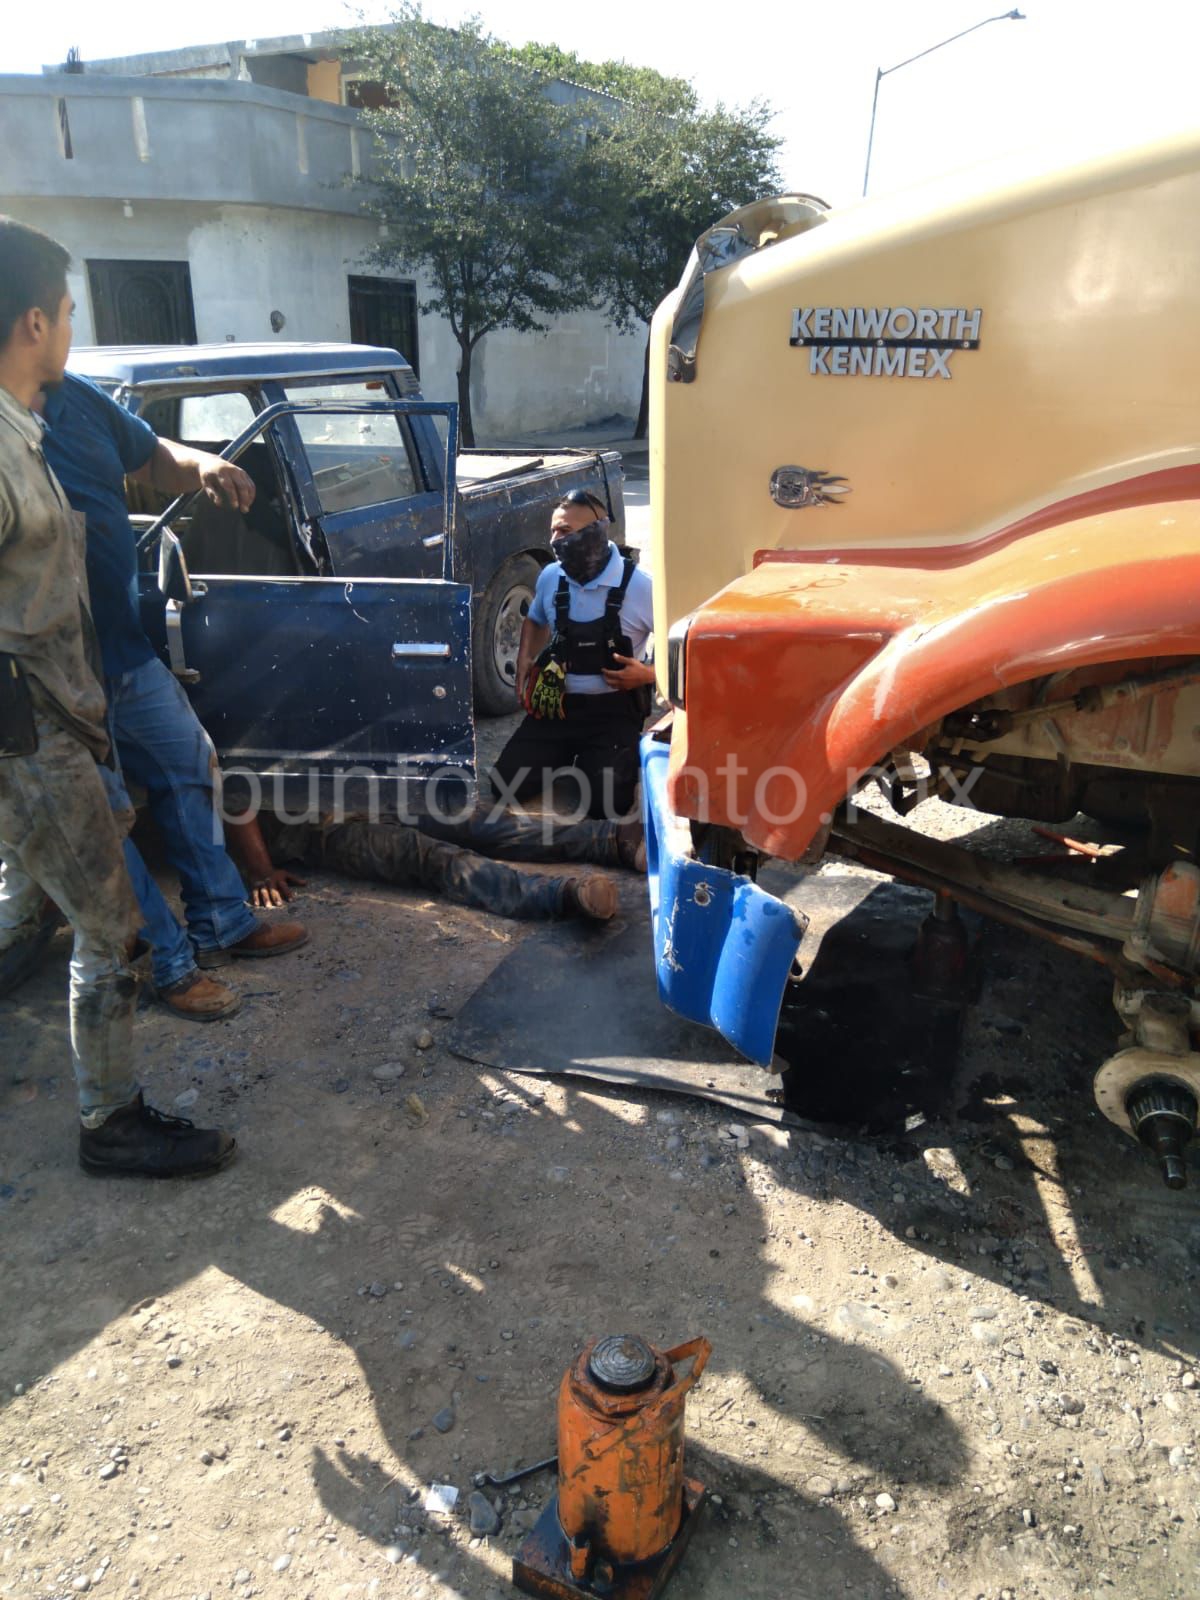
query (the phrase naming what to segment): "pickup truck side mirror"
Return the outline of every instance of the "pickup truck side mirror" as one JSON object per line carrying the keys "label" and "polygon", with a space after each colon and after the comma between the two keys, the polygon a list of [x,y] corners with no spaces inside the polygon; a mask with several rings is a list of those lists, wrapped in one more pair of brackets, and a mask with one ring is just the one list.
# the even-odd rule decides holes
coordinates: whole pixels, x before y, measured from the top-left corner
{"label": "pickup truck side mirror", "polygon": [[173,601],[182,606],[192,602],[193,590],[181,544],[177,536],[167,528],[162,528],[160,538],[157,586],[166,600]]}

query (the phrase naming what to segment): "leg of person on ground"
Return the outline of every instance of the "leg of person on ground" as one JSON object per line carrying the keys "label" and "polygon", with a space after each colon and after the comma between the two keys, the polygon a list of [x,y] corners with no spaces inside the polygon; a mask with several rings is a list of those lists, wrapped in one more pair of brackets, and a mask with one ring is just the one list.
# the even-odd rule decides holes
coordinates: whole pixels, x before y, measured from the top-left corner
{"label": "leg of person on ground", "polygon": [[128,964],[141,916],[125,869],[117,825],[92,755],[77,740],[44,717],[37,716],[38,748],[33,755],[0,760],[0,849],[6,862],[53,899],[74,927],[75,942],[71,966],[71,1046],[81,1114],[80,1159],[86,1170],[99,1173],[181,1176],[216,1170],[233,1156],[234,1140],[218,1130],[201,1130],[182,1119],[165,1117],[145,1106],[132,1067],[132,1030],[138,980]]}
{"label": "leg of person on ground", "polygon": [[307,943],[307,931],[298,923],[259,923],[246,904],[242,879],[227,852],[214,795],[215,753],[180,684],[161,661],[153,660],[110,685],[112,719],[121,766],[126,776],[145,788],[152,813],[163,834],[171,862],[179,874],[189,933],[201,967],[221,965],[232,955],[258,956],[283,954]]}
{"label": "leg of person on ground", "polygon": [[415,824],[423,834],[465,847],[493,859],[533,862],[581,861],[603,866],[619,865],[645,871],[644,836],[640,821],[618,823],[588,818],[573,822],[560,821],[550,812],[535,816],[481,799],[471,811],[456,819],[419,817]]}
{"label": "leg of person on ground", "polygon": [[411,827],[400,824],[352,820],[324,830],[310,829],[304,859],[359,878],[423,887],[460,904],[516,919],[545,919],[579,915],[603,922],[615,914],[617,903],[615,885],[601,873],[565,876],[524,873],[451,843],[436,840]]}

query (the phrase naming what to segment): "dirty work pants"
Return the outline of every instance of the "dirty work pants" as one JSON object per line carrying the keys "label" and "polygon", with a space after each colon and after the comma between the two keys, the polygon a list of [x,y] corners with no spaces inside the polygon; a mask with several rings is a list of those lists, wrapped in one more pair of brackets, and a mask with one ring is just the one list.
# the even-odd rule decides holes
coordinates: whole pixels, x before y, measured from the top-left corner
{"label": "dirty work pants", "polygon": [[396,885],[425,887],[453,902],[516,919],[556,918],[565,915],[566,877],[525,873],[485,858],[468,849],[429,837],[410,825],[352,820],[331,827],[283,826],[269,839],[272,858],[278,862],[296,858],[352,876]]}
{"label": "dirty work pants", "polygon": [[0,881],[0,951],[30,936],[37,922],[31,923],[14,913],[5,889],[10,867],[53,899],[70,922],[75,934],[70,983],[71,1048],[81,1115],[86,1125],[95,1126],[139,1093],[132,1065],[132,1029],[137,983],[127,958],[141,918],[124,865],[120,835],[93,755],[75,738],[39,714],[36,719],[39,748],[32,756],[0,758],[0,855],[6,863]]}
{"label": "dirty work pants", "polygon": [[[176,678],[156,659],[114,680],[106,685],[115,768],[99,768],[113,812],[133,814],[124,773],[145,784],[152,809],[181,879],[190,928],[185,931],[163,896],[132,839],[123,842],[126,867],[143,917],[139,935],[151,947],[153,979],[160,992],[197,970],[191,932],[202,949],[236,942],[254,929],[257,921],[246,906],[243,882],[221,843],[214,842],[214,827],[223,840],[214,805],[211,744]],[[38,887],[12,870],[5,881],[15,916],[19,907],[34,924],[42,896]]]}
{"label": "dirty work pants", "polygon": [[622,690],[601,694],[566,694],[564,719],[524,718],[502,751],[491,774],[498,793],[507,798],[522,799],[548,792],[556,776],[571,775],[578,782],[581,811],[591,818],[615,819],[626,816],[633,807],[639,770],[638,744],[643,720],[637,708],[635,696]]}
{"label": "dirty work pants", "polygon": [[617,823],[609,821],[585,819],[575,822],[559,822],[551,811],[535,816],[481,800],[473,810],[452,821],[423,817],[415,824],[421,832],[495,859],[534,862],[580,861],[607,866],[621,864]]}
{"label": "dirty work pants", "polygon": [[[171,864],[179,875],[189,937],[198,951],[228,948],[254,931],[258,922],[248,907],[241,877],[226,851],[214,794],[215,753],[179,681],[161,661],[155,658],[106,684],[116,752],[124,778],[145,788],[150,811],[162,834]],[[191,971],[194,961],[174,917],[156,892],[143,906],[148,941],[155,947],[155,980],[162,986]],[[150,877],[140,862],[134,865],[135,887],[144,891]]]}

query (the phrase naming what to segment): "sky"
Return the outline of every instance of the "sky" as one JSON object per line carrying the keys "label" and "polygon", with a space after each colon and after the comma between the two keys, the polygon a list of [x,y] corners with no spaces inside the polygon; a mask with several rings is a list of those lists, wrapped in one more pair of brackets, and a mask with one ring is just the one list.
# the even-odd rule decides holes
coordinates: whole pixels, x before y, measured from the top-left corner
{"label": "sky", "polygon": [[[1054,166],[1057,153],[1125,143],[1197,122],[1195,80],[1200,49],[1200,8],[1189,0],[1026,0],[1023,20],[998,20],[881,79],[871,174],[871,193],[900,188],[956,167],[999,158],[1015,148],[1034,147]],[[784,141],[780,161],[786,185],[841,205],[860,195],[876,74],[996,13],[986,0],[849,0],[803,5],[741,0],[735,5],[652,5],[643,0],[611,0],[587,6],[552,0],[425,0],[426,15],[449,24],[474,11],[494,35],[515,42],[546,40],[591,59],[620,58],[692,80],[704,102],[738,106],[760,97],[777,112],[772,130]],[[77,45],[85,59],[255,36],[266,37],[343,26],[359,17],[337,0],[209,0],[198,14],[151,0],[62,0],[47,13],[28,5],[9,15],[0,38],[0,72],[36,72]],[[382,20],[386,0],[366,0],[363,20]]]}

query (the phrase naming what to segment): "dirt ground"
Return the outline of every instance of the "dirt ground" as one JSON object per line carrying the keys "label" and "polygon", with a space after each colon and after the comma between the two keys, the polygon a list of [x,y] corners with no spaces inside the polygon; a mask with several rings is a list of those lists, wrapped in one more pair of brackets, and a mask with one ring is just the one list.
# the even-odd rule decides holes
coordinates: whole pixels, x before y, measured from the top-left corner
{"label": "dirt ground", "polygon": [[[1189,1298],[1200,1259],[1198,1191],[1168,1196],[1147,1159],[1094,1111],[1089,1079],[1115,1037],[1103,972],[993,927],[981,934],[985,987],[970,1013],[955,1090],[923,1125],[869,1134],[850,1128],[729,1135],[730,1113],[695,1101],[493,1073],[453,1057],[443,1043],[452,1016],[530,927],[317,873],[297,906],[314,933],[303,953],[237,971],[247,1004],[232,1022],[199,1028],[146,1009],[135,1040],[152,1098],[237,1132],[240,1159],[216,1180],[179,1186],[91,1181],[77,1170],[66,1040],[66,938],[29,986],[0,1006],[0,1397],[0,1595],[337,1600],[505,1596],[511,1555],[551,1488],[548,1473],[491,1496],[500,1531],[473,1538],[465,1515],[473,1475],[551,1454],[557,1380],[587,1336],[632,1328],[662,1346],[706,1333],[715,1355],[688,1409],[689,1465],[714,1496],[670,1593],[682,1600],[757,1597],[947,1600],[1192,1600],[1200,1590],[1198,1324]],[[459,1489],[453,1513],[423,1509],[432,1482]],[[631,905],[645,885],[625,875]]]}

